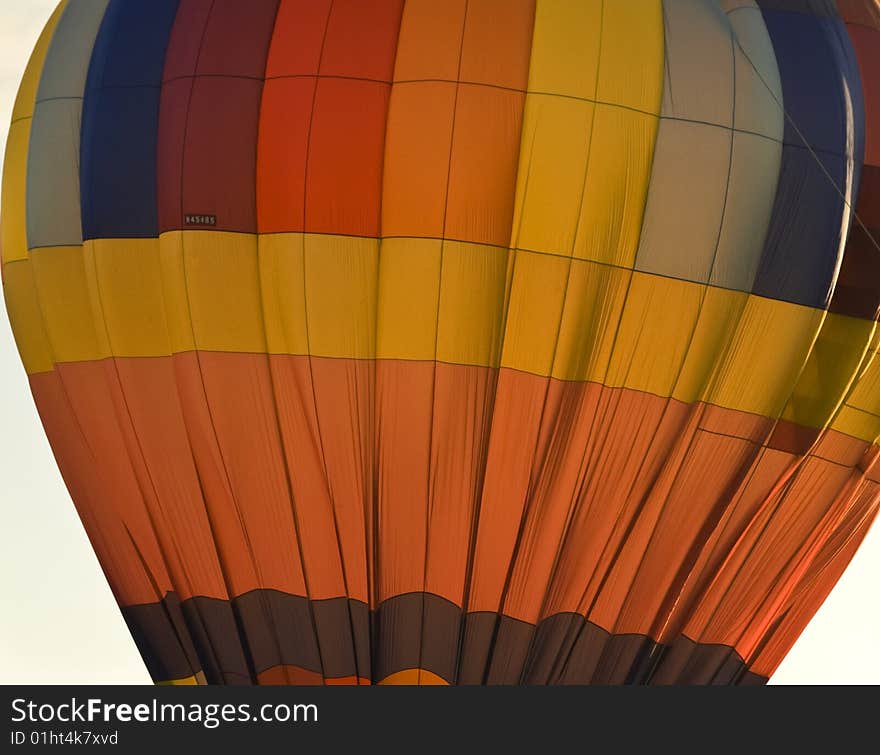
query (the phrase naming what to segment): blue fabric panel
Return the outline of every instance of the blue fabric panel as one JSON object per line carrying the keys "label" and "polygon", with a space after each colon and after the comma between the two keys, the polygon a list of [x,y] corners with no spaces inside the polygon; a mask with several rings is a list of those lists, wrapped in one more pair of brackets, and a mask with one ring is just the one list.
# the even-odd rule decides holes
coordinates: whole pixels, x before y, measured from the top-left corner
{"label": "blue fabric panel", "polygon": [[786,120],[781,173],[769,229],[753,292],[763,296],[821,308],[827,307],[849,223],[864,152],[865,115],[858,63],[843,22],[836,16],[792,10],[769,10],[774,0],[759,0],[776,54],[782,83]]}
{"label": "blue fabric panel", "polygon": [[157,139],[161,82],[167,46],[180,0],[112,0],[103,21],[92,56],[84,101],[81,146],[81,182],[83,239],[106,238],[147,238],[158,236],[157,186]]}

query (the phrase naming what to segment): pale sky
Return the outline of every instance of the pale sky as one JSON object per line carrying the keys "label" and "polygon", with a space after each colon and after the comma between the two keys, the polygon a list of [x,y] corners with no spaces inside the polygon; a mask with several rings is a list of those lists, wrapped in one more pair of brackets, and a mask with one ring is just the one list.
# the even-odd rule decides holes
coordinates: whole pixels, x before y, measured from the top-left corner
{"label": "pale sky", "polygon": [[[4,307],[0,308],[0,523],[0,684],[37,683],[146,683],[150,681],[89,544],[57,468],[31,398],[26,377],[18,357]],[[880,676],[880,526],[875,526],[840,582],[771,680],[775,684],[879,684]],[[2,156],[15,93],[32,47],[57,0],[0,0],[0,152]]]}

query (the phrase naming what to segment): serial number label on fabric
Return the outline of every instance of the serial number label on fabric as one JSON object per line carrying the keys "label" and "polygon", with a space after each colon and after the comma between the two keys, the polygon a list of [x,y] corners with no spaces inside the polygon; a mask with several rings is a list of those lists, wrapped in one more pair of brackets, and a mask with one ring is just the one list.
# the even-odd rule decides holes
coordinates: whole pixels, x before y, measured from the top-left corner
{"label": "serial number label on fabric", "polygon": [[185,225],[190,226],[216,226],[217,222],[217,218],[216,215],[199,214],[185,214]]}

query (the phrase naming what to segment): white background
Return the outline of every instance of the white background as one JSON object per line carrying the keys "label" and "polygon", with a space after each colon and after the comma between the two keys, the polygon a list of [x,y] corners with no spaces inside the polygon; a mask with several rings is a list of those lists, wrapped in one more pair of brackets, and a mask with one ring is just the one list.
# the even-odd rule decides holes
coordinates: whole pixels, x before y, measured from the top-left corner
{"label": "white background", "polygon": [[[150,681],[88,542],[60,476],[42,430],[14,344],[4,307],[0,307],[0,683],[146,683]],[[880,684],[880,526],[875,526],[840,582],[771,681],[778,684]],[[18,84],[33,45],[57,0],[0,0],[0,151],[5,147],[6,133]]]}

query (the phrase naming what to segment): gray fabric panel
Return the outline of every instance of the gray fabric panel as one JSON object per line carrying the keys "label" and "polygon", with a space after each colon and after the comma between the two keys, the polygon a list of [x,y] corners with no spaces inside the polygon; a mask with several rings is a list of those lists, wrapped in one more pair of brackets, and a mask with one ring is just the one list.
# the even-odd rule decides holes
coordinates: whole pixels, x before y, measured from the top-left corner
{"label": "gray fabric panel", "polygon": [[61,17],[49,48],[40,81],[32,125],[27,174],[27,204],[26,208],[28,248],[80,245],[82,240],[79,176],[82,98],[94,43],[109,0],[77,0],[68,5]]}
{"label": "gray fabric panel", "polygon": [[751,291],[763,250],[775,198],[783,148],[780,142],[751,134],[736,132],[734,136],[733,153],[722,230],[710,281],[713,285],[743,291]]}
{"label": "gray fabric panel", "polygon": [[692,281],[707,282],[710,276],[722,222],[729,168],[734,110],[734,49],[730,25],[714,0],[664,0],[666,55],[663,104],[641,239],[635,266],[635,270]]}
{"label": "gray fabric panel", "polygon": [[79,168],[80,133],[82,100],[74,99],[49,100],[37,104],[32,124],[31,143],[28,159],[26,191],[27,199],[27,236],[29,249],[51,246],[73,246],[82,244]]}
{"label": "gray fabric panel", "polygon": [[773,47],[759,8],[752,0],[698,0],[664,0],[667,63],[663,107],[641,240],[635,270],[749,292],[754,282],[770,220],[780,168],[784,115],[776,98],[782,98],[780,78]]}
{"label": "gray fabric panel", "polygon": [[730,26],[715,0],[663,0],[666,37],[666,67],[663,102],[661,113],[663,117],[682,118],[732,127],[734,80],[733,53]]}
{"label": "gray fabric panel", "polygon": [[781,80],[774,49],[761,12],[753,0],[730,0],[725,4],[732,6],[728,19],[734,33],[736,62],[735,70],[736,106],[735,127],[740,130],[757,133],[778,141],[782,141],[784,130],[783,94]]}
{"label": "gray fabric panel", "polygon": [[682,121],[663,119],[660,124],[641,240],[636,263],[636,270],[693,281],[704,282],[709,278],[721,227],[727,186],[732,133],[729,129]]}
{"label": "gray fabric panel", "polygon": [[82,97],[95,40],[109,0],[73,0],[66,8],[60,18],[47,54],[37,93],[37,102],[63,97]]}

